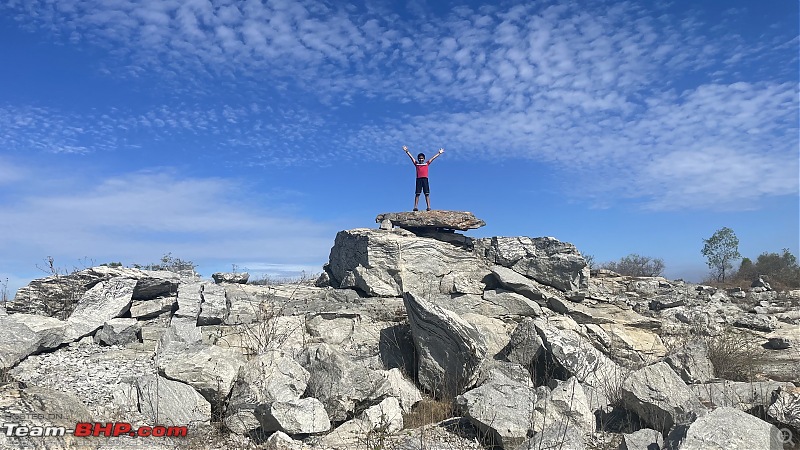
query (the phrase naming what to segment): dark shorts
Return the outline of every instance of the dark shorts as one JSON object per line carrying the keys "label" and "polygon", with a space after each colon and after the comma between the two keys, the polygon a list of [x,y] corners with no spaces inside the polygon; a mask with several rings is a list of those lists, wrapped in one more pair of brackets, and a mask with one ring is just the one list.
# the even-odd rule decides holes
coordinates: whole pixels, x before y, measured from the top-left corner
{"label": "dark shorts", "polygon": [[426,177],[422,177],[424,178],[417,178],[416,181],[416,187],[415,194],[419,195],[423,191],[427,196],[430,192],[428,178]]}

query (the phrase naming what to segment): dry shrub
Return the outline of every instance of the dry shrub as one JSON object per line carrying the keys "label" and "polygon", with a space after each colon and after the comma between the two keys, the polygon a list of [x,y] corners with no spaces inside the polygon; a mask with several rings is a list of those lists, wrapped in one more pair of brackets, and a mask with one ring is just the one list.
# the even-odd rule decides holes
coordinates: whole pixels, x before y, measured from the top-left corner
{"label": "dry shrub", "polygon": [[756,338],[748,333],[731,329],[726,329],[720,335],[705,337],[708,348],[708,356],[714,368],[714,375],[719,378],[735,381],[753,381],[759,370],[759,360],[761,353],[758,347]]}
{"label": "dry shrub", "polygon": [[454,416],[454,403],[452,399],[439,400],[426,398],[417,403],[411,411],[404,415],[404,428],[409,429],[417,428],[425,425],[438,423]]}

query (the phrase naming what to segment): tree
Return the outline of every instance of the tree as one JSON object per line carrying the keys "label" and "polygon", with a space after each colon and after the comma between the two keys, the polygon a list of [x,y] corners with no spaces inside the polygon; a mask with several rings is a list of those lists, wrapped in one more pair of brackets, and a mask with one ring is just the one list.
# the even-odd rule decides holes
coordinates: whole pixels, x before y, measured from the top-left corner
{"label": "tree", "polygon": [[736,280],[747,281],[752,281],[761,276],[765,276],[770,283],[777,283],[773,288],[783,287],[790,288],[795,288],[800,287],[800,267],[795,256],[790,252],[788,248],[784,248],[782,254],[767,252],[760,254],[754,264],[749,258],[743,258],[738,271],[735,276]]}
{"label": "tree", "polygon": [[613,271],[625,276],[653,277],[659,276],[663,273],[665,266],[663,260],[659,258],[653,258],[636,254],[632,254],[623,257],[617,262],[608,262],[603,264],[601,268]]}
{"label": "tree", "polygon": [[712,275],[716,277],[717,281],[724,282],[727,269],[733,268],[732,261],[740,258],[741,256],[738,250],[738,239],[733,230],[727,227],[723,227],[715,232],[709,239],[703,239],[704,245],[702,253],[707,259],[707,264],[712,271]]}

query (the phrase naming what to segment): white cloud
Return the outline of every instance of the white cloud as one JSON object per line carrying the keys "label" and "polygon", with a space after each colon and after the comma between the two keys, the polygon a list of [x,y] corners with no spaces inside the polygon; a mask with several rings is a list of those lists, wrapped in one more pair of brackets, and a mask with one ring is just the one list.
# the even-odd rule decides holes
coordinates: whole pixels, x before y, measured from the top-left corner
{"label": "white cloud", "polygon": [[57,179],[42,171],[27,169],[31,177],[12,199],[5,201],[3,219],[0,223],[0,253],[5,255],[4,264],[14,265],[16,270],[34,265],[49,254],[62,261],[72,261],[85,256],[99,263],[125,256],[130,259],[123,262],[147,264],[170,251],[177,257],[198,262],[248,260],[266,263],[310,266],[324,263],[328,255],[320,250],[328,248],[334,228],[283,212],[289,209],[276,200],[261,197],[259,203],[247,199],[249,194],[233,181],[215,178],[188,178],[175,171],[161,170],[130,173],[106,178],[87,183],[82,178],[92,179],[84,172]]}

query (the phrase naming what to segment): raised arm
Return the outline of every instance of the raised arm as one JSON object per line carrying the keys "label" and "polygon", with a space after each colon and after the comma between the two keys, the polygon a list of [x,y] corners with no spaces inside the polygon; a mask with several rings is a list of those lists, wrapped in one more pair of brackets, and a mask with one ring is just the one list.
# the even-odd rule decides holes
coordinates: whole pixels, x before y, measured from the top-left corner
{"label": "raised arm", "polygon": [[428,164],[432,163],[435,159],[444,153],[444,149],[442,148],[440,148],[438,152],[433,157],[428,160]]}
{"label": "raised arm", "polygon": [[416,161],[409,151],[407,146],[404,145],[402,148],[411,160],[413,164],[416,164]]}

